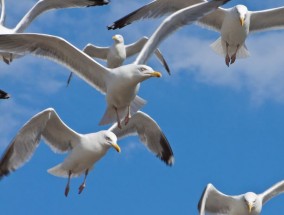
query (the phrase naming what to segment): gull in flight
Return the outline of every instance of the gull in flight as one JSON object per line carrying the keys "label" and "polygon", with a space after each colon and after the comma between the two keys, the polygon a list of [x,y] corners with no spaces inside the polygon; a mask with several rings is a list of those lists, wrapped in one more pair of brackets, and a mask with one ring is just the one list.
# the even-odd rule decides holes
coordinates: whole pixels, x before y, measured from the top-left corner
{"label": "gull in flight", "polygon": [[10,97],[10,95],[6,92],[0,89],[0,99],[9,99]]}
{"label": "gull in flight", "polygon": [[[107,67],[110,68],[115,68],[121,66],[126,58],[130,57],[140,52],[143,47],[148,40],[148,38],[144,36],[139,40],[131,44],[127,45],[124,44],[124,39],[122,35],[117,34],[112,37],[114,41],[113,45],[110,47],[102,47],[96,46],[92,44],[88,44],[84,47],[83,52],[84,52],[93,58],[97,58],[108,61],[107,62]],[[159,49],[155,49],[155,54],[170,75],[170,70],[168,65],[162,54]],[[67,87],[68,86],[71,80],[72,76],[73,73],[71,72],[68,79],[67,83]]]}
{"label": "gull in flight", "polygon": [[[88,7],[95,6],[99,6],[108,4],[110,2],[107,0],[39,0],[26,14],[14,28],[9,28],[5,27],[4,23],[5,21],[5,0],[1,0],[1,5],[0,28],[0,34],[7,34],[20,33],[24,32],[26,28],[30,25],[33,20],[42,13],[46,12],[46,11],[54,9],[67,8]],[[8,64],[13,60],[13,56],[11,54],[7,53],[1,53],[4,62]]]}
{"label": "gull in flight", "polygon": [[248,192],[244,194],[233,196],[226,195],[217,190],[212,184],[208,184],[204,190],[200,200],[198,204],[199,214],[201,215],[205,215],[206,212],[212,214],[218,214],[241,215],[259,215],[262,209],[263,205],[267,202],[272,198],[284,192],[284,180],[272,186],[272,187],[260,194],[256,194],[252,192]]}
{"label": "gull in flight", "polygon": [[107,107],[104,115],[99,124],[102,125],[112,123],[116,121],[121,128],[121,115],[125,116],[124,124],[127,124],[131,115],[141,108],[146,102],[137,95],[141,82],[152,77],[161,77],[160,73],[156,72],[150,67],[145,65],[145,63],[161,42],[163,40],[173,32],[185,24],[189,24],[195,21],[214,10],[230,0],[214,0],[209,2],[205,2],[186,8],[175,13],[169,17],[163,22],[146,43],[134,62],[134,63],[122,66],[112,69],[104,67],[89,56],[65,40],[61,38],[49,35],[37,34],[20,34],[0,35],[0,49],[6,52],[20,54],[31,53],[38,56],[43,56],[61,64],[70,69],[77,75],[93,87],[106,95]]}
{"label": "gull in flight", "polygon": [[60,177],[67,177],[68,181],[65,190],[65,196],[68,196],[70,188],[70,181],[71,177],[76,177],[84,174],[84,179],[79,188],[79,194],[83,191],[86,185],[86,179],[89,171],[93,169],[95,163],[103,157],[112,146],[119,153],[121,150],[117,143],[117,140],[129,135],[139,135],[141,140],[145,146],[155,154],[168,165],[172,165],[174,161],[172,150],[166,138],[157,123],[150,117],[146,114],[141,112],[136,113],[130,123],[119,130],[116,124],[112,126],[109,130],[103,130],[95,133],[83,134],[77,133],[66,125],[60,118],[53,108],[48,108],[33,116],[20,130],[14,138],[2,157],[0,161],[0,178],[6,176],[11,172],[17,169],[30,159],[38,146],[42,137],[54,152],[70,152],[63,162],[48,170],[50,174]]}
{"label": "gull in flight", "polygon": [[[237,5],[229,9],[220,8],[198,20],[197,24],[219,32],[221,35],[215,42],[211,44],[211,48],[217,53],[225,57],[225,62],[227,66],[234,63],[237,58],[244,58],[250,56],[246,46],[245,41],[248,35],[255,32],[270,30],[276,30],[283,29],[284,23],[283,15],[284,13],[284,7],[281,7],[258,11],[249,11],[245,5]],[[108,29],[112,29],[123,28],[123,27],[141,19],[154,18],[160,17],[167,14],[172,13],[184,8],[198,3],[205,2],[205,0],[154,0],[116,21],[112,25],[108,26]]]}

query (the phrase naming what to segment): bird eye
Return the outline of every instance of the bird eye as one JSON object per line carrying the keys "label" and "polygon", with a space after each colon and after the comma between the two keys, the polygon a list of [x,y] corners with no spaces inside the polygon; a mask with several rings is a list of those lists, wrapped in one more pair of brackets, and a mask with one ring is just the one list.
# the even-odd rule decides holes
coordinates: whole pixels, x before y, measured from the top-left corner
{"label": "bird eye", "polygon": [[144,70],[148,70],[146,68],[142,67],[140,67],[139,70],[141,72],[146,71]]}
{"label": "bird eye", "polygon": [[105,136],[105,138],[107,141],[111,141],[111,138],[107,136]]}

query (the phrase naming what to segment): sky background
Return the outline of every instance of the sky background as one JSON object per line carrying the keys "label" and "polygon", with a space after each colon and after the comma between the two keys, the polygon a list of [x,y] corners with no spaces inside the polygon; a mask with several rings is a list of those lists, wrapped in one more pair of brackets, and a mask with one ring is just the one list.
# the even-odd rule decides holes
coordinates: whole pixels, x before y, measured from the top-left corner
{"label": "sky background", "polygon": [[[284,78],[283,43],[284,31],[274,31],[250,35],[247,40],[247,46],[251,54],[250,58],[237,60],[229,69],[225,64],[224,58],[217,55],[208,46],[218,38],[220,34],[192,25],[178,31],[163,42],[160,47],[172,70],[172,75],[168,76],[163,68],[153,56],[147,64],[164,74],[161,79],[149,79],[143,83],[138,94],[149,102],[142,110],[154,118],[163,130],[171,144],[175,157],[175,166],[168,167],[147,150],[139,141],[138,137],[126,138],[118,142],[122,149],[120,154],[111,149],[87,177],[87,186],[81,195],[76,194],[83,177],[71,180],[71,189],[67,199],[64,195],[66,179],[54,177],[45,171],[63,161],[66,155],[62,154],[55,154],[42,142],[31,160],[0,183],[0,198],[1,214],[9,215],[20,214],[79,214],[114,215],[175,214],[180,215],[197,214],[197,204],[205,186],[210,182],[225,194],[236,195],[251,191],[260,193],[284,178],[284,172],[282,166],[284,162]],[[48,60],[32,56],[27,56],[16,60],[10,66],[0,62],[0,87],[12,95],[11,99],[0,101],[0,153],[2,153],[24,123],[34,115],[45,108],[53,107],[65,123],[77,132],[88,133],[109,128],[98,126],[106,106],[104,96],[75,76],[67,89],[66,87],[69,70]],[[142,0],[113,0],[108,6],[79,9],[65,9],[47,12],[36,19],[27,30],[27,32],[47,33],[63,37],[79,48],[83,48],[88,42],[101,46],[108,46],[112,44],[111,37],[115,34],[123,34],[126,44],[134,42],[144,35],[150,36],[163,19],[138,22],[118,31],[108,31],[105,26],[150,1]],[[8,27],[13,27],[37,1],[33,0],[18,1],[10,0],[6,2],[6,22]],[[259,10],[282,6],[284,1],[277,0],[263,1],[255,0],[245,1],[235,0],[224,7],[230,7],[236,4],[246,4],[250,10]],[[268,202],[263,209],[262,215],[284,214],[284,194]]]}

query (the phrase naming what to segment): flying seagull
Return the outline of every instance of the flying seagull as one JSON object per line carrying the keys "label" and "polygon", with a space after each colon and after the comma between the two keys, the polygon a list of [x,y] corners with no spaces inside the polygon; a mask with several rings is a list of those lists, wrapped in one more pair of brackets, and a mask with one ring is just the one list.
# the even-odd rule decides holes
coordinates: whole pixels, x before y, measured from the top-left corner
{"label": "flying seagull", "polygon": [[144,65],[162,40],[164,40],[171,33],[183,25],[192,23],[206,14],[217,8],[229,0],[214,0],[210,2],[204,2],[184,9],[174,14],[166,19],[149,39],[137,57],[134,63],[118,67],[113,69],[107,68],[98,63],[92,58],[63,39],[55,36],[39,34],[22,34],[0,35],[0,49],[6,52],[20,54],[32,53],[32,54],[49,58],[67,67],[90,85],[106,95],[107,107],[105,114],[99,124],[102,125],[118,121],[118,127],[121,127],[121,116],[125,116],[124,124],[127,124],[131,115],[141,108],[146,102],[137,95],[141,82],[152,77],[161,77],[160,73],[154,71],[151,67]]}
{"label": "flying seagull", "polygon": [[[107,62],[107,67],[110,68],[115,68],[121,66],[126,58],[130,57],[140,52],[143,47],[148,40],[148,38],[144,36],[144,37],[133,43],[128,45],[125,45],[123,36],[118,34],[111,37],[114,41],[113,45],[109,47],[102,47],[96,46],[92,44],[88,44],[84,47],[83,52],[84,52],[93,58],[97,58],[108,61]],[[156,55],[159,60],[165,68],[170,75],[170,70],[168,65],[162,54],[159,49],[156,49],[155,52]],[[73,73],[71,72],[68,79],[67,83],[67,87],[68,86],[71,80],[72,76]]]}
{"label": "flying seagull", "polygon": [[[108,4],[110,2],[107,0],[39,0],[26,14],[14,28],[9,28],[5,27],[4,23],[5,21],[5,0],[1,0],[1,4],[0,29],[0,34],[7,34],[20,33],[24,32],[26,28],[30,25],[33,20],[42,13],[46,12],[46,11],[54,9],[67,8],[89,7],[94,6],[100,6]],[[0,53],[2,56],[4,62],[8,64],[13,60],[13,56],[11,54],[7,53]]]}
{"label": "flying seagull", "polygon": [[116,151],[121,152],[120,148],[117,143],[117,138],[119,139],[131,134],[138,135],[145,146],[155,154],[168,165],[172,165],[174,161],[172,150],[166,138],[157,123],[149,116],[141,112],[136,113],[130,123],[121,129],[117,129],[117,125],[113,125],[109,130],[105,130],[94,133],[84,134],[79,134],[67,126],[60,118],[53,108],[48,108],[33,116],[20,130],[14,138],[2,157],[0,161],[0,178],[6,176],[13,171],[20,167],[31,158],[42,137],[54,152],[70,152],[63,162],[48,170],[50,174],[60,177],[67,177],[68,181],[65,190],[65,197],[69,193],[71,177],[76,177],[84,174],[84,180],[79,189],[79,195],[86,186],[86,178],[90,170],[93,169],[95,163],[103,157],[107,152],[109,148],[113,147]]}
{"label": "flying seagull", "polygon": [[[256,11],[249,11],[245,5],[237,5],[229,9],[219,8],[210,14],[198,20],[197,24],[208,28],[215,31],[220,32],[221,36],[215,42],[211,44],[211,48],[217,53],[225,57],[225,62],[227,66],[234,63],[237,58],[244,58],[250,56],[246,46],[245,41],[249,33],[261,31],[283,29],[284,25],[283,12],[284,14],[284,7],[280,7],[266,10]],[[154,18],[160,17],[170,13],[172,13],[189,6],[198,3],[205,2],[205,0],[154,0],[116,21],[112,25],[108,26],[108,29],[124,28],[123,27],[141,19]]]}
{"label": "flying seagull", "polygon": [[226,195],[217,190],[212,184],[208,184],[204,190],[198,205],[199,215],[205,215],[206,212],[212,214],[218,214],[241,215],[259,215],[261,211],[264,204],[272,198],[284,192],[284,181],[281,181],[270,188],[264,192],[260,194],[256,194],[252,192],[248,192],[244,194],[233,196]]}
{"label": "flying seagull", "polygon": [[0,89],[0,99],[9,99],[10,97],[10,95],[6,92]]}

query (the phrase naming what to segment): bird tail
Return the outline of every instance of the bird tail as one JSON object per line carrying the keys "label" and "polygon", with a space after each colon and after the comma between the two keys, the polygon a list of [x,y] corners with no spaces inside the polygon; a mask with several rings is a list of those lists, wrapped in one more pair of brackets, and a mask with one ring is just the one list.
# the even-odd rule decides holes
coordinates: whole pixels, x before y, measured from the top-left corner
{"label": "bird tail", "polygon": [[67,170],[63,168],[62,169],[62,164],[59,164],[47,170],[47,172],[53,175],[58,177],[62,177],[67,178],[69,174],[68,171],[69,170]]}
{"label": "bird tail", "polygon": [[[224,42],[223,43],[221,37],[219,37],[216,41],[211,44],[210,46],[213,50],[215,52],[220,55],[225,57],[226,55],[226,46]],[[245,58],[250,56],[249,52],[245,44],[239,48],[239,49],[237,53],[237,58]],[[229,47],[228,53],[229,51],[229,56],[232,56],[236,49],[237,48],[231,48]]]}
{"label": "bird tail", "polygon": [[[100,125],[104,125],[116,122],[117,120],[117,118],[115,110],[113,107],[108,107],[103,116],[99,124]],[[136,96],[130,105],[130,114],[132,115],[138,111],[143,106],[147,103],[146,101],[138,96]],[[126,115],[127,108],[117,109],[120,120],[124,118]]]}

